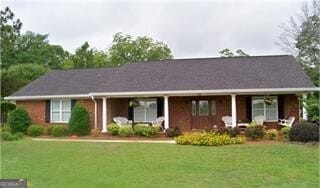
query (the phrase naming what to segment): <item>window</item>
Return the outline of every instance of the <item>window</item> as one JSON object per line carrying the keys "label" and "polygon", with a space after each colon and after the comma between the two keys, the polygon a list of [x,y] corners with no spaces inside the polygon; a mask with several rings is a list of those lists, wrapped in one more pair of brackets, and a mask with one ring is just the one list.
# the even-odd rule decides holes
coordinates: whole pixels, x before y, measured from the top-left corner
{"label": "window", "polygon": [[217,101],[213,100],[211,102],[211,115],[214,116],[216,115],[216,102]]}
{"label": "window", "polygon": [[157,101],[154,99],[141,99],[143,100],[138,100],[139,104],[139,106],[135,107],[134,110],[134,121],[139,122],[151,122],[156,120],[157,116]]}
{"label": "window", "polygon": [[268,97],[268,99],[272,99],[272,103],[271,104],[267,104],[265,101],[266,97],[253,97],[252,100],[252,118],[256,117],[257,116],[264,116],[266,121],[277,121],[278,119],[278,110],[277,97],[273,96],[275,97]]}
{"label": "window", "polygon": [[209,105],[207,100],[199,100],[199,115],[202,116],[209,115]]}
{"label": "window", "polygon": [[51,122],[54,123],[66,123],[68,122],[71,115],[71,100],[69,99],[64,99],[62,100],[51,100]]}
{"label": "window", "polygon": [[196,116],[196,101],[194,100],[192,100],[192,116]]}

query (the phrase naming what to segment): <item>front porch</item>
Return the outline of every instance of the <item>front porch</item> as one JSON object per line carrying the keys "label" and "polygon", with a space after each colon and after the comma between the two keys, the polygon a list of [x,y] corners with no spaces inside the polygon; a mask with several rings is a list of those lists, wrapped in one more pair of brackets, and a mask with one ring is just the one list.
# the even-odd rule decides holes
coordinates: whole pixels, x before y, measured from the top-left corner
{"label": "front porch", "polygon": [[[215,128],[221,128],[225,126],[222,120],[223,116],[232,116],[232,127],[236,127],[240,123],[250,123],[255,116],[262,115],[266,118],[263,124],[270,128],[279,128],[278,123],[278,119],[283,119],[292,116],[299,120],[302,113],[300,113],[300,106],[298,96],[294,94],[268,95],[233,95],[190,96],[154,96],[124,97],[104,97],[92,99],[95,101],[95,109],[91,111],[91,115],[95,128],[99,128],[103,132],[107,132],[107,125],[113,122],[113,118],[119,116],[124,117],[133,122],[151,122],[155,121],[157,117],[164,116],[165,120],[163,125],[164,129],[177,127],[182,131],[199,130],[203,130]],[[274,104],[268,106],[263,103],[265,97],[274,99]],[[138,101],[139,106],[133,106],[131,101]]]}

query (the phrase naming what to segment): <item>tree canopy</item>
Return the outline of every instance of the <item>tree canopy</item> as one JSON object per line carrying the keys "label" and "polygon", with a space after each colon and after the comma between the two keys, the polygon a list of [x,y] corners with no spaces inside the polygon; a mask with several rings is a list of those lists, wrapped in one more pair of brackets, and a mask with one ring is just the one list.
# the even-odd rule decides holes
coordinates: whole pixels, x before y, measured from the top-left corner
{"label": "tree canopy", "polygon": [[241,49],[236,50],[236,53],[233,53],[230,49],[226,48],[227,49],[224,49],[219,52],[221,55],[221,57],[229,57],[244,56],[250,56],[246,53]]}

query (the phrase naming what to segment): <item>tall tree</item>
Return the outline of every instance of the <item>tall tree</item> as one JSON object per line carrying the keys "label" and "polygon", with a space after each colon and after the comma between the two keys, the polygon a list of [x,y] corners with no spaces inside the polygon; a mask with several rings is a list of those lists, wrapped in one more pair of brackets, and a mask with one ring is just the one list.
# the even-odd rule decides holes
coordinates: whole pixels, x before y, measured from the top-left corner
{"label": "tall tree", "polygon": [[95,67],[93,63],[93,49],[91,49],[88,43],[89,42],[86,42],[77,49],[76,50],[75,54],[71,56],[71,60],[73,64],[73,68],[86,68]]}
{"label": "tall tree", "polygon": [[20,32],[22,25],[21,21],[18,19],[14,19],[14,13],[8,8],[10,7],[6,7],[4,10],[0,10],[0,15],[1,33],[0,42],[1,46],[0,50],[1,62],[1,67],[4,68],[9,67],[10,65],[15,63],[15,50],[14,45],[16,40],[20,34]]}
{"label": "tall tree", "polygon": [[24,63],[26,64],[11,65],[8,69],[2,69],[1,72],[1,83],[2,81],[1,88],[1,96],[7,96],[12,94],[24,86],[28,84],[42,75],[47,71],[47,69],[40,65],[36,64],[28,64]]}
{"label": "tall tree", "polygon": [[229,49],[227,48],[222,50],[218,53],[220,53],[222,57],[229,57],[244,56],[250,56],[242,50],[240,49],[236,50],[236,53],[234,53]]}
{"label": "tall tree", "polygon": [[108,66],[120,66],[127,63],[141,61],[148,61],[157,60],[172,59],[173,56],[169,47],[165,43],[161,42],[155,41],[151,38],[145,36],[141,37],[134,38],[133,36],[129,35],[124,35],[121,33],[115,33],[111,46],[108,51]]}

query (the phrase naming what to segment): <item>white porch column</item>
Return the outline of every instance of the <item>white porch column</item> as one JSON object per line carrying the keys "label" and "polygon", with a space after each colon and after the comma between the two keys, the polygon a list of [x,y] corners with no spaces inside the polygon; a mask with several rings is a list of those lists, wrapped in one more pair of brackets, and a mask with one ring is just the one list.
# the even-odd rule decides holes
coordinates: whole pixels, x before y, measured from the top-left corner
{"label": "white porch column", "polygon": [[164,123],[164,127],[165,129],[169,128],[169,107],[168,96],[164,96],[164,120],[165,118]]}
{"label": "white porch column", "polygon": [[303,93],[302,96],[303,100],[302,105],[302,117],[305,122],[308,118],[308,115],[306,109],[306,102],[305,102],[307,98],[307,94],[305,93]]}
{"label": "white porch column", "polygon": [[102,110],[102,133],[106,133],[107,131],[107,98],[105,97],[103,97]]}
{"label": "white porch column", "polygon": [[237,119],[236,115],[237,117],[236,106],[236,96],[237,95],[233,94],[232,93],[231,98],[232,102],[231,100],[232,106],[231,104],[232,112],[232,127],[236,127],[237,123]]}

